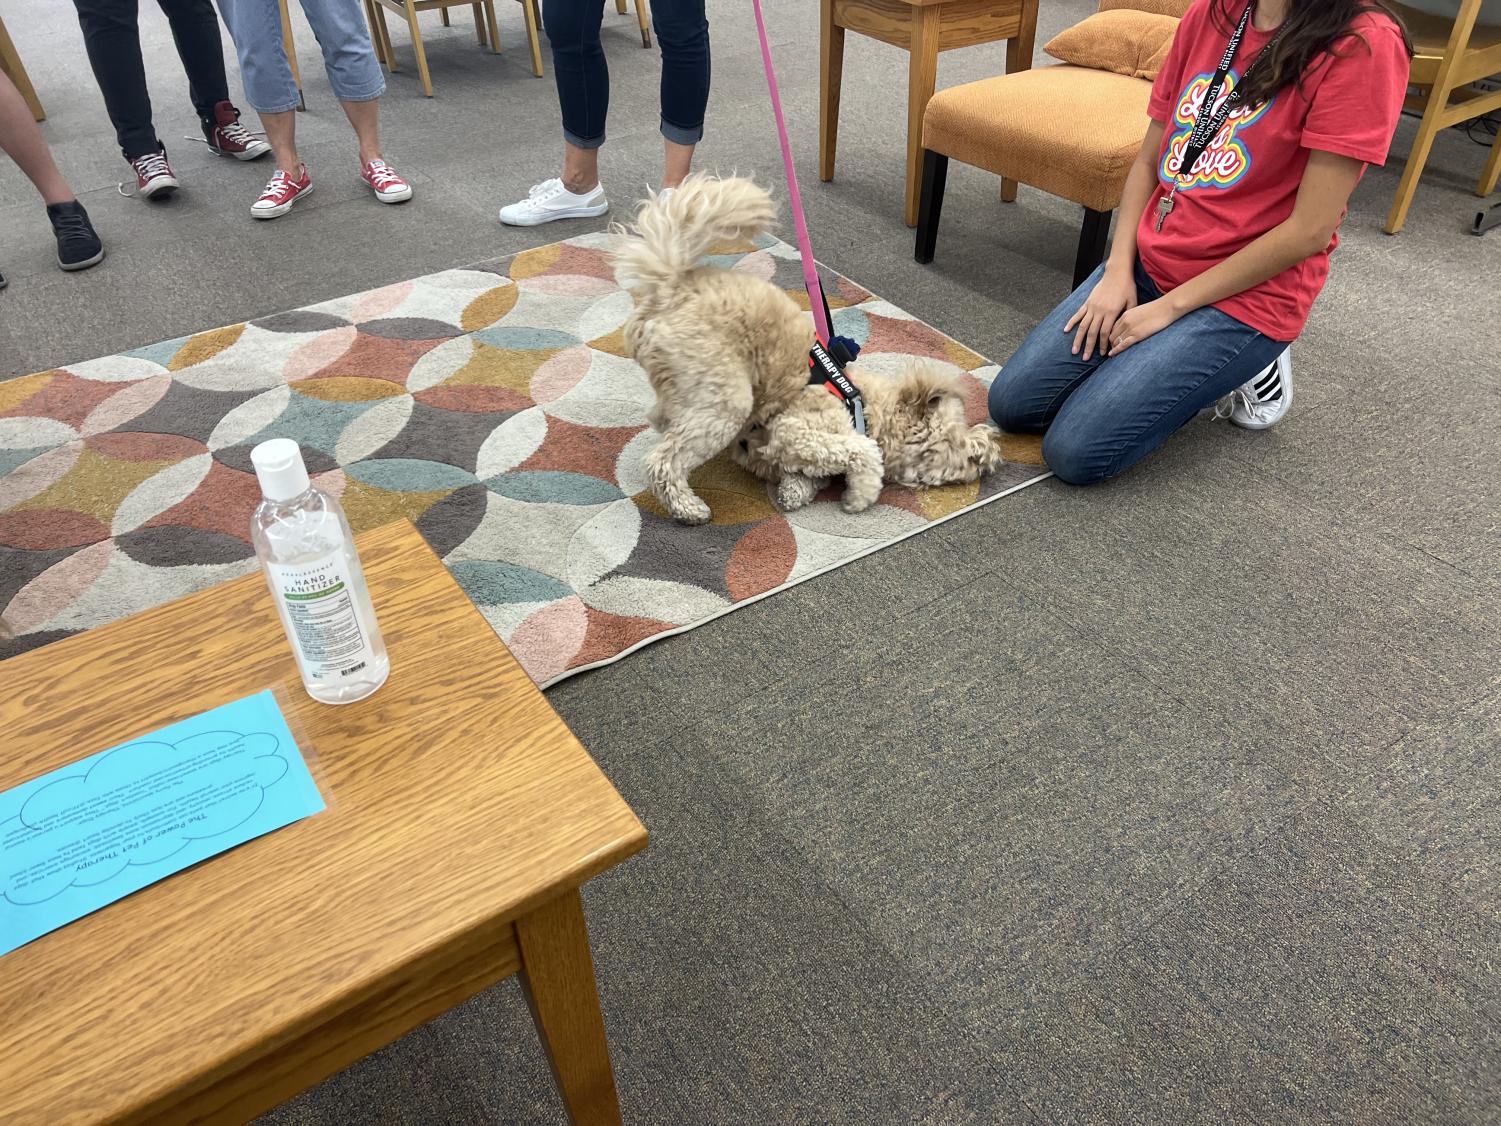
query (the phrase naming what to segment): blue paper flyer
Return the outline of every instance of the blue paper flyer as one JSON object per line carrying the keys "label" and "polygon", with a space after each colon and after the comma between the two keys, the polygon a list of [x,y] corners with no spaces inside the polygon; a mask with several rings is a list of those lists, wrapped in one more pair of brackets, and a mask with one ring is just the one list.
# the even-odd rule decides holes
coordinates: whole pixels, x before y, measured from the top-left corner
{"label": "blue paper flyer", "polygon": [[266,691],[220,707],[101,752],[0,793],[0,955],[207,858],[325,809],[324,802],[271,692]]}

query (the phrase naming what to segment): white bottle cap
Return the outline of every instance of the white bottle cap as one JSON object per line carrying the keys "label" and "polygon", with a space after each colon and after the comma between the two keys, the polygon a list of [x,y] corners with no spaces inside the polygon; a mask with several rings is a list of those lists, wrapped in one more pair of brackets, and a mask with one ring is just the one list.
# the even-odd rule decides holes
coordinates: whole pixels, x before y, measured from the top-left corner
{"label": "white bottle cap", "polygon": [[265,441],[252,448],[251,458],[263,495],[271,501],[286,501],[300,495],[311,486],[299,445],[291,439],[279,438]]}

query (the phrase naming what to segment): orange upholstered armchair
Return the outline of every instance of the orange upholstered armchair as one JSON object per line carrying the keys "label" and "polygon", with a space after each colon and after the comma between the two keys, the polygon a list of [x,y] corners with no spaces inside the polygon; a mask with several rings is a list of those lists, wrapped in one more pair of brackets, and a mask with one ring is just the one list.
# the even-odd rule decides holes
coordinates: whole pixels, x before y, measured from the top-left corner
{"label": "orange upholstered armchair", "polygon": [[[1001,176],[1003,200],[1014,201],[1018,182],[1081,204],[1085,216],[1075,258],[1075,284],[1081,283],[1106,255],[1111,218],[1148,126],[1147,110],[1154,59],[1126,54],[1123,66],[1112,61],[1113,70],[1063,63],[982,80],[940,91],[928,105],[924,119],[922,180],[915,257],[922,264],[933,260],[949,159],[955,159]],[[1118,30],[1128,24],[1154,24],[1159,42],[1165,29],[1169,41],[1174,23],[1189,7],[1189,0],[1102,0],[1098,14],[1064,35],[1094,27],[1093,37],[1115,46],[1127,40]],[[1063,37],[1048,46],[1056,50]]]}

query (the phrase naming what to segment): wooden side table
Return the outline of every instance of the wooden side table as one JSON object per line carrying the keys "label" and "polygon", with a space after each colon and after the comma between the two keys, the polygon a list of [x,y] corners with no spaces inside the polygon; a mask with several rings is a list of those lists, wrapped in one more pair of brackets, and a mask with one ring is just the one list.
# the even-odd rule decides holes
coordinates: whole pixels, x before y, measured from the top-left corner
{"label": "wooden side table", "polygon": [[45,120],[45,112],[4,24],[0,17],[0,70],[8,76],[18,89],[36,121],[40,122]]}
{"label": "wooden side table", "polygon": [[[911,228],[917,224],[923,117],[926,106],[935,91],[938,54],[943,51],[1006,39],[1006,72],[1029,69],[1034,47],[1038,0],[822,0],[821,43],[820,178],[826,182],[834,178],[845,30],[863,34],[909,51],[907,157],[904,204],[905,223]],[[1003,183],[1003,198],[1014,199],[1016,184]]]}
{"label": "wooden side table", "polygon": [[366,700],[333,708],[305,694],[261,574],[257,573],[5,661],[0,690],[0,788],[9,788],[91,753],[270,687],[327,803],[326,810],[179,873],[0,957],[0,1120],[10,1126],[103,1121],[242,1123],[506,977],[519,975],[572,1121],[617,1124],[620,1118],[579,890],[584,882],[645,846],[645,829],[409,523],[366,532],[357,540],[393,666],[387,684]]}

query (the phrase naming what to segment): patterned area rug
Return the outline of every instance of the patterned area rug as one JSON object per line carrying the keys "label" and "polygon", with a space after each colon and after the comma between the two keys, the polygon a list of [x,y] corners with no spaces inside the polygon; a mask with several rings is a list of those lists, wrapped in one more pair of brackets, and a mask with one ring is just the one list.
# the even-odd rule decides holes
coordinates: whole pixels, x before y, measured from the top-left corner
{"label": "patterned area rug", "polygon": [[[340,498],[357,532],[404,517],[413,521],[534,678],[545,685],[821,573],[1045,477],[1037,444],[1019,440],[1006,454],[1012,462],[979,484],[930,490],[889,487],[875,509],[854,517],[841,512],[833,489],[805,511],[782,515],[764,485],[724,458],[703,467],[693,482],[715,510],[713,523],[696,529],[674,525],[645,488],[641,459],[656,438],[644,419],[652,394],[642,371],[623,355],[621,328],[632,299],[614,283],[603,234],[537,248],[501,263],[445,272],[255,321],[0,383],[0,615],[15,637],[0,642],[5,656],[126,615],[254,569],[247,522],[259,495],[248,458],[252,445],[274,435],[300,440],[316,484]],[[865,367],[890,370],[912,356],[935,358],[966,374],[972,420],[984,418],[984,391],[995,371],[982,357],[842,278],[827,281],[838,332],[861,343]],[[769,239],[724,250],[715,261],[777,282],[805,304],[795,250]]]}

